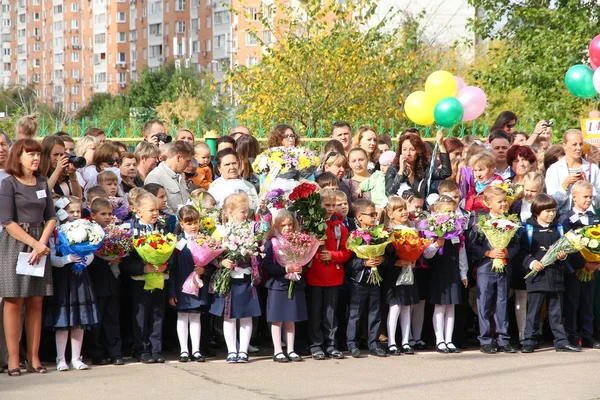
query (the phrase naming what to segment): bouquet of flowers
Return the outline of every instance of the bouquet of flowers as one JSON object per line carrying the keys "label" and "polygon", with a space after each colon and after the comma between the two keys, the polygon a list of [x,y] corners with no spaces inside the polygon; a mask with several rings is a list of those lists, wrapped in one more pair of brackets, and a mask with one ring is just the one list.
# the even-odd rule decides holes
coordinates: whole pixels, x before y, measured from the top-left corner
{"label": "bouquet of flowers", "polygon": [[[299,232],[293,232],[288,234],[279,236],[273,240],[273,252],[275,260],[284,267],[299,267],[308,264],[315,255],[319,248],[319,241],[308,234]],[[290,280],[288,292],[288,298],[292,298],[294,282],[300,279],[300,274],[293,272],[285,275],[285,278]]]}
{"label": "bouquet of flowers", "polygon": [[392,235],[392,243],[398,256],[403,260],[414,262],[422,255],[424,251],[432,242],[432,240],[419,237],[415,231],[405,229],[394,231]]}
{"label": "bouquet of flowers", "polygon": [[[545,255],[539,262],[546,267],[554,263],[558,260],[558,252],[563,251],[567,254],[575,253],[582,250],[585,242],[580,234],[576,233],[573,231],[569,231],[549,248]],[[537,275],[538,271],[533,270],[526,275],[525,275],[524,279]]]}
{"label": "bouquet of flowers", "polygon": [[[468,222],[467,218],[451,213],[433,213],[420,221],[417,226],[423,232],[426,237],[433,238],[437,238],[452,239],[460,236],[465,228],[466,229]],[[439,250],[439,255],[443,254],[443,246]]]}
{"label": "bouquet of flowers", "polygon": [[266,175],[273,170],[278,171],[276,175],[281,175],[290,179],[296,179],[309,176],[314,173],[319,163],[319,159],[314,151],[303,147],[275,147],[266,150],[259,155],[252,165],[253,171],[258,174]]}
{"label": "bouquet of flowers", "polygon": [[108,199],[111,204],[113,211],[113,216],[117,218],[120,221],[124,221],[127,217],[129,213],[129,206],[127,202],[123,198],[115,196],[109,196]]}
{"label": "bouquet of flowers", "polygon": [[509,205],[513,202],[516,197],[519,196],[523,189],[521,185],[514,183],[509,180],[502,181],[496,181],[492,182],[492,185],[497,186],[504,190],[506,192],[507,198]]}
{"label": "bouquet of flowers", "polygon": [[[354,252],[360,259],[369,259],[385,255],[385,250],[387,246],[391,241],[391,231],[383,225],[379,225],[377,226],[368,228],[358,229],[351,233],[348,239],[347,244],[348,249]],[[372,267],[367,283],[371,283],[379,286],[382,280],[382,279],[377,267]]]}
{"label": "bouquet of flowers", "polygon": [[[195,266],[201,267],[205,266],[219,256],[224,250],[221,243],[213,238],[204,234],[200,233],[194,237],[188,240],[187,245],[192,255]],[[197,296],[200,288],[202,288],[204,284],[200,275],[198,275],[194,270],[186,279],[182,287],[183,293],[191,294]]]}
{"label": "bouquet of flowers", "polygon": [[187,204],[193,206],[199,212],[200,216],[200,232],[206,234],[211,235],[215,232],[216,228],[216,223],[220,218],[220,210],[215,207],[204,207],[201,203],[204,193],[200,193],[198,200],[190,199]]}
{"label": "bouquet of flowers", "polygon": [[[227,223],[224,228],[224,233],[222,236],[223,243],[222,245],[224,250],[227,251],[226,258],[236,263],[239,261],[245,260],[253,256],[259,255],[259,251],[258,244],[255,240],[253,229],[250,223],[245,222],[243,223]],[[213,292],[222,295],[229,293],[231,286],[230,270],[226,268],[221,268],[216,272],[213,284]]]}
{"label": "bouquet of flowers", "polygon": [[[600,263],[600,226],[588,226],[578,230],[577,233],[581,235],[581,243],[583,247],[580,251],[581,255],[587,262],[596,263]],[[594,277],[594,270],[590,271],[584,267],[577,270],[576,273],[578,279],[584,282],[590,282]]]}
{"label": "bouquet of flowers", "polygon": [[417,224],[422,220],[426,218],[427,218],[428,214],[426,212],[422,211],[419,212],[415,211],[413,212],[409,212],[409,220],[414,223]]}
{"label": "bouquet of flowers", "polygon": [[[58,238],[57,251],[65,255],[76,255],[83,259],[92,254],[101,247],[105,236],[104,230],[95,222],[84,219],[80,219],[62,224],[58,229]],[[82,262],[74,263],[73,270],[76,274],[81,274],[87,266],[84,260]]]}
{"label": "bouquet of flowers", "polygon": [[267,208],[277,210],[282,209],[287,207],[288,203],[283,189],[273,189],[267,193],[265,199]]}
{"label": "bouquet of flowers", "polygon": [[[146,232],[141,234],[133,239],[133,247],[144,262],[153,265],[156,270],[168,261],[174,250],[177,242],[176,236],[171,233],[164,234],[160,232]],[[145,285],[144,290],[164,289],[164,282],[162,273],[155,272],[144,274]]]}
{"label": "bouquet of flowers", "polygon": [[[498,250],[506,249],[511,240],[517,232],[520,226],[520,221],[516,215],[509,215],[508,217],[496,218],[492,218],[481,215],[479,221],[479,230],[485,235],[493,249]],[[505,259],[493,259],[492,269],[496,272],[504,272]]]}
{"label": "bouquet of flowers", "polygon": [[117,225],[113,224],[109,224],[104,230],[106,239],[103,244],[95,253],[96,256],[108,261],[116,261],[128,255],[132,247],[132,235],[129,229],[123,229]]}

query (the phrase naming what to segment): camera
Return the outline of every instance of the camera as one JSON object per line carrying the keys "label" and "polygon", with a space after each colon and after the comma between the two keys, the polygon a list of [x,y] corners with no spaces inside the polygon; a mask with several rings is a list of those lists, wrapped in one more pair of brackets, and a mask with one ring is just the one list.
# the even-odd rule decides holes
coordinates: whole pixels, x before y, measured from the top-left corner
{"label": "camera", "polygon": [[554,120],[551,119],[549,120],[544,121],[546,122],[546,126],[548,127],[552,127],[554,124]]}
{"label": "camera", "polygon": [[172,141],[172,137],[168,135],[165,133],[160,133],[154,136],[158,139],[158,141],[165,143],[169,143]]}
{"label": "camera", "polygon": [[84,168],[86,165],[86,159],[83,157],[77,156],[73,154],[69,154],[67,155],[69,163],[76,167],[77,168]]}

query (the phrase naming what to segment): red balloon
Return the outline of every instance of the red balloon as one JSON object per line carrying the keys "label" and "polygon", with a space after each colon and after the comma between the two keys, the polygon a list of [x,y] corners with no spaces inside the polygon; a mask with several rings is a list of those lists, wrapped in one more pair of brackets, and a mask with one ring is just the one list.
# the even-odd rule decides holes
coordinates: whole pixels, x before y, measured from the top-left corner
{"label": "red balloon", "polygon": [[598,35],[590,42],[589,51],[589,55],[591,63],[592,64],[596,66],[600,66],[600,35]]}

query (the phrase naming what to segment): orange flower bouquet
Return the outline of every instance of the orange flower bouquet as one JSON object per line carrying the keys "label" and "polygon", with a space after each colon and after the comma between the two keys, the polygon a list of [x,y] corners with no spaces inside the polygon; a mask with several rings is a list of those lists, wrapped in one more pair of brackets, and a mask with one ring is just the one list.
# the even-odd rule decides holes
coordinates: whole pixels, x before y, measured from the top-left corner
{"label": "orange flower bouquet", "polygon": [[422,255],[425,250],[432,242],[431,240],[419,237],[415,231],[405,229],[396,231],[392,234],[392,243],[399,258],[406,261],[415,262]]}

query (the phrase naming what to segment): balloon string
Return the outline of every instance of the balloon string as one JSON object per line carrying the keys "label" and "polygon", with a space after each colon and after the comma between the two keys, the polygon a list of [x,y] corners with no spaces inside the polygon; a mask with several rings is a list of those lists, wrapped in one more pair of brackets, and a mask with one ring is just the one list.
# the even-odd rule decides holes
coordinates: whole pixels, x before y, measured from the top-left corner
{"label": "balloon string", "polygon": [[[427,187],[427,191],[425,197],[427,197],[429,193],[430,189],[430,186],[432,178],[433,171],[435,167],[436,161],[435,163],[438,148],[438,144],[437,139],[432,153],[429,172],[428,176]],[[441,130],[441,127],[438,126],[438,130]]]}

